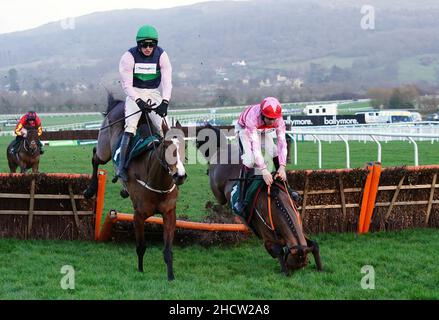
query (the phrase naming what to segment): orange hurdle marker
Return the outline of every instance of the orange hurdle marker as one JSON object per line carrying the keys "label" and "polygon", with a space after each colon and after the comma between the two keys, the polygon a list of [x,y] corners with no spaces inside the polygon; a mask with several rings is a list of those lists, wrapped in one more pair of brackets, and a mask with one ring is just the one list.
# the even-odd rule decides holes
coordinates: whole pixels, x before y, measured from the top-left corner
{"label": "orange hurdle marker", "polygon": [[373,165],[368,165],[367,168],[369,172],[368,176],[367,176],[365,185],[362,199],[362,203],[360,213],[358,224],[357,233],[362,233],[365,221],[368,204],[370,189],[372,181],[373,173]]}
{"label": "orange hurdle marker", "polygon": [[371,183],[368,201],[367,209],[364,222],[362,232],[360,233],[368,233],[371,222],[372,217],[375,206],[376,196],[377,196],[380,178],[381,172],[381,164],[377,162],[377,163],[374,164],[373,169],[372,181]]}
{"label": "orange hurdle marker", "polygon": [[99,169],[98,174],[98,188],[96,202],[96,210],[95,231],[95,240],[96,242],[99,238],[100,228],[103,210],[104,204],[105,193],[106,181],[107,172],[103,169]]}

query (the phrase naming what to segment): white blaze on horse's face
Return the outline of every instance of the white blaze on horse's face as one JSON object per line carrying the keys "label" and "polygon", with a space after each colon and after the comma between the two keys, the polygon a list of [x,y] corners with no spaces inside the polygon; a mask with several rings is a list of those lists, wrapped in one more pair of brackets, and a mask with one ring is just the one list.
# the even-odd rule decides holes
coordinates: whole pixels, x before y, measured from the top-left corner
{"label": "white blaze on horse's face", "polygon": [[171,142],[166,149],[165,156],[166,161],[169,166],[171,175],[177,175],[180,177],[185,176],[186,172],[183,164],[181,160],[180,149],[180,143],[178,139],[179,138],[172,138],[168,140]]}
{"label": "white blaze on horse's face", "polygon": [[178,176],[185,176],[186,174],[185,169],[180,157],[180,143],[178,139],[177,138],[173,138],[172,141],[176,148],[176,156],[177,164],[176,162],[177,172]]}

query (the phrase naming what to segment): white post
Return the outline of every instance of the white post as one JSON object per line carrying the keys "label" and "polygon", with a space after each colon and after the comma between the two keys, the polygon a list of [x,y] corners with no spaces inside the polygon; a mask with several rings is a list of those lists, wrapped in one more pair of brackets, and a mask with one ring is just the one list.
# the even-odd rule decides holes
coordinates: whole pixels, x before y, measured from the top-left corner
{"label": "white post", "polygon": [[377,159],[378,157],[377,161],[381,163],[381,160],[382,150],[380,142],[372,135],[370,135],[373,140],[378,144],[378,155]]}
{"label": "white post", "polygon": [[315,135],[312,136],[318,141],[318,161],[319,169],[323,168],[322,167],[322,149],[321,140]]}
{"label": "white post", "polygon": [[295,136],[293,134],[292,137],[293,135],[294,149],[294,164],[297,165],[297,140]]}
{"label": "white post", "polygon": [[419,164],[418,150],[418,146],[414,139],[412,137],[408,137],[408,138],[414,145],[414,156],[415,166],[418,166]]}
{"label": "white post", "polygon": [[346,139],[341,135],[337,135],[345,142],[346,148],[346,166],[349,170],[350,168],[350,153],[349,144],[347,140],[348,139]]}

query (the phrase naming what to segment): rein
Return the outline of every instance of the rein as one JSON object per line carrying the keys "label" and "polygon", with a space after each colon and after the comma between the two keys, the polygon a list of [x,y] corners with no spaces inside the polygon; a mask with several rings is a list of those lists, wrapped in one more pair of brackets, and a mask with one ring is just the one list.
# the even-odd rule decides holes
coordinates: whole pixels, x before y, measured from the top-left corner
{"label": "rein", "polygon": [[[24,150],[28,155],[32,156],[36,153],[29,152],[31,151],[29,145],[30,143],[28,138],[23,137],[23,143],[21,143],[16,153],[16,156],[19,161],[19,154],[21,150]],[[37,148],[35,148],[39,151],[40,149],[37,140],[35,140],[37,145]]]}

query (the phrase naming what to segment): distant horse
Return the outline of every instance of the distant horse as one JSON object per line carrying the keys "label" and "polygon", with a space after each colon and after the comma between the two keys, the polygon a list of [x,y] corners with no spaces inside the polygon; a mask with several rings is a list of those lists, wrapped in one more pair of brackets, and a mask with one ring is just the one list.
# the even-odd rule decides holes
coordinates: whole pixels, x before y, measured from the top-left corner
{"label": "distant horse", "polygon": [[[301,220],[294,202],[291,198],[285,184],[275,181],[270,188],[270,198],[268,194],[269,190],[265,183],[253,202],[254,209],[247,223],[257,236],[263,240],[265,248],[272,257],[278,259],[282,270],[287,276],[291,271],[304,267],[308,264],[307,254],[312,252],[316,263],[316,267],[320,272],[323,268],[317,242],[310,240],[304,233]],[[211,148],[203,148],[203,152],[209,163],[208,173],[210,178],[210,186],[218,202],[223,205],[230,204],[232,188],[240,174],[241,164],[239,157],[239,152],[237,144],[228,144],[225,135],[217,129],[209,125],[197,128],[197,138],[196,145],[199,150],[207,141],[201,140],[199,133],[204,129],[213,130],[216,141]],[[221,163],[220,159],[227,159],[227,163]],[[238,159],[240,163],[233,163],[232,159]]]}
{"label": "distant horse", "polygon": [[38,173],[39,164],[40,156],[40,152],[38,130],[36,127],[26,126],[27,134],[22,140],[19,145],[14,152],[10,152],[16,143],[15,139],[8,145],[7,150],[7,156],[9,168],[11,173],[15,173],[18,166],[21,173],[26,173],[28,169],[32,169],[32,173]]}
{"label": "distant horse", "polygon": [[[168,280],[174,280],[172,246],[176,223],[176,204],[179,190],[177,186],[183,183],[186,177],[185,170],[181,158],[179,141],[175,138],[168,140],[167,135],[169,128],[164,122],[162,128],[165,138],[148,153],[140,155],[132,160],[127,170],[128,180],[125,186],[133,205],[134,213],[134,222],[136,242],[136,250],[138,258],[138,270],[143,273],[143,259],[146,248],[144,236],[144,220],[158,212],[163,216],[164,228],[164,260],[167,266],[167,274]],[[111,159],[121,135],[124,131],[124,121],[118,122],[114,120],[124,116],[124,101],[115,100],[109,93],[107,112],[101,128],[106,128],[99,131],[97,147],[93,149],[93,156],[92,161],[93,171],[91,184],[84,193],[86,198],[90,198],[96,194],[98,177],[97,178],[98,165],[107,163]],[[141,127],[153,133],[148,123],[138,123]],[[142,115],[142,122],[146,121],[146,117]]]}

